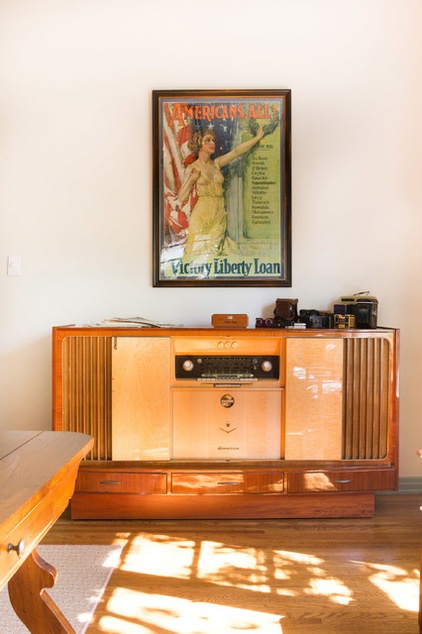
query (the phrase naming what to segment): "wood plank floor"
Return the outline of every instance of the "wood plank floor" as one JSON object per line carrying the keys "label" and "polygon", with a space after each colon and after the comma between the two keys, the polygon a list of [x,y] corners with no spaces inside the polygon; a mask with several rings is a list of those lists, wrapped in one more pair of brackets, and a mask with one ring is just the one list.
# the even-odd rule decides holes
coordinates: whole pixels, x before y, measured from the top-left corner
{"label": "wood plank floor", "polygon": [[244,632],[256,634],[418,634],[418,614],[420,541],[422,533],[421,495],[377,495],[375,517],[370,519],[288,520],[84,521],[71,522],[66,513],[49,532],[43,543],[105,544],[120,543],[124,545],[120,568],[115,570],[86,634],[228,634]]}

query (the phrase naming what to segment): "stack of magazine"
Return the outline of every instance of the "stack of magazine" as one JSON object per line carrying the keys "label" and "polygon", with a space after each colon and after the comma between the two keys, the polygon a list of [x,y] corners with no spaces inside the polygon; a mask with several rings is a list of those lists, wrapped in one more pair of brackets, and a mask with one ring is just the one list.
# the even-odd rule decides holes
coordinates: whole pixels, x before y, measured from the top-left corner
{"label": "stack of magazine", "polygon": [[126,327],[149,328],[170,328],[183,327],[179,324],[169,324],[158,321],[146,319],[142,317],[137,317],[121,318],[117,317],[89,323],[89,325],[95,327]]}

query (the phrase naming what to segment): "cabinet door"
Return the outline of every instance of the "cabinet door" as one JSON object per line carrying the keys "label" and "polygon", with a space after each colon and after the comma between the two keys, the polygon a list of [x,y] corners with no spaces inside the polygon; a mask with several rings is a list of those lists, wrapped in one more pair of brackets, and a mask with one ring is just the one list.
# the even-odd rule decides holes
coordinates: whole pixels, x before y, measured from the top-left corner
{"label": "cabinet door", "polygon": [[280,459],[282,395],[282,391],[278,389],[260,390],[237,388],[231,390],[227,388],[173,389],[173,459]]}
{"label": "cabinet door", "polygon": [[165,337],[118,337],[113,341],[112,360],[112,460],[166,460],[170,458],[170,397],[169,392],[170,370],[170,339]]}
{"label": "cabinet door", "polygon": [[343,343],[342,339],[292,338],[286,341],[286,384],[285,397],[286,401],[285,420],[285,458],[289,460],[339,460],[342,456],[342,409],[343,373]]}

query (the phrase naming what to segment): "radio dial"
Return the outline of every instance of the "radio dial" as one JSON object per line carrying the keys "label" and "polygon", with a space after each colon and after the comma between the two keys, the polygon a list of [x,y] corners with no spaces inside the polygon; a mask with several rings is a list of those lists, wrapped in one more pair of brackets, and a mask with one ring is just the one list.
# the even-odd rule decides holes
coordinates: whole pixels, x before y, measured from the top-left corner
{"label": "radio dial", "polygon": [[192,360],[188,359],[186,360],[184,360],[182,365],[183,369],[184,370],[188,372],[192,371],[194,367],[194,364]]}
{"label": "radio dial", "polygon": [[263,372],[270,372],[273,368],[272,362],[268,360],[264,360],[261,364],[261,368]]}

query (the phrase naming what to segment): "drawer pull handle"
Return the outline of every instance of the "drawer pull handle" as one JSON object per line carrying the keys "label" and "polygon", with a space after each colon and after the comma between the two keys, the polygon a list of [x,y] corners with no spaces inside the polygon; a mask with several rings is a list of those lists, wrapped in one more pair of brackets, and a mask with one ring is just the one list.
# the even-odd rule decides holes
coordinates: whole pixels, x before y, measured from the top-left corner
{"label": "drawer pull handle", "polygon": [[120,485],[121,483],[120,481],[114,480],[102,480],[101,479],[100,484],[111,485]]}
{"label": "drawer pull handle", "polygon": [[25,543],[23,539],[20,539],[16,546],[11,543],[9,543],[7,548],[8,552],[12,551],[16,551],[18,558],[20,558],[23,556],[25,549]]}
{"label": "drawer pull handle", "polygon": [[353,482],[353,479],[340,479],[338,480],[334,480],[334,483],[339,484],[345,484]]}
{"label": "drawer pull handle", "polygon": [[241,483],[238,481],[221,481],[216,484],[221,485],[237,485]]}

